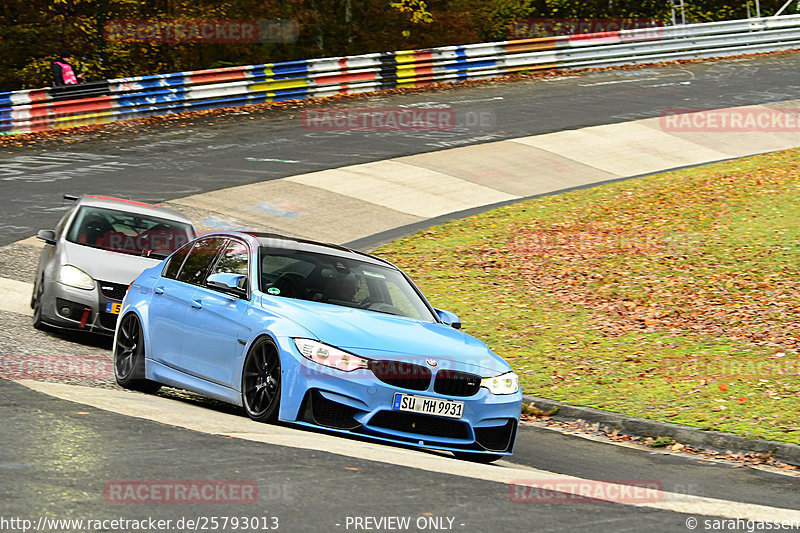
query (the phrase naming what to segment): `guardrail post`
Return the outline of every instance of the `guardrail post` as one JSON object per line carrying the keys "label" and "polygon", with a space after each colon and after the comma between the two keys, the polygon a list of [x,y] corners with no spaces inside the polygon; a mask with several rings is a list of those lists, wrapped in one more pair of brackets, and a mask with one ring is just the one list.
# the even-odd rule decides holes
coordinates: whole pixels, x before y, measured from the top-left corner
{"label": "guardrail post", "polygon": [[786,2],[778,11],[774,16],[780,16],[781,14],[794,0],[787,0]]}

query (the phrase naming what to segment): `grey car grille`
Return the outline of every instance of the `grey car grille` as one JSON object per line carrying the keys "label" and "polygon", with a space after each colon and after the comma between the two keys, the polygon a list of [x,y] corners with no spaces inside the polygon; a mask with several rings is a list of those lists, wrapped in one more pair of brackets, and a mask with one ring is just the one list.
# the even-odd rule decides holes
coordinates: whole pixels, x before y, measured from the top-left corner
{"label": "grey car grille", "polygon": [[128,285],[122,284],[103,281],[98,280],[98,284],[100,287],[102,294],[107,298],[113,300],[121,301],[124,297],[126,293]]}

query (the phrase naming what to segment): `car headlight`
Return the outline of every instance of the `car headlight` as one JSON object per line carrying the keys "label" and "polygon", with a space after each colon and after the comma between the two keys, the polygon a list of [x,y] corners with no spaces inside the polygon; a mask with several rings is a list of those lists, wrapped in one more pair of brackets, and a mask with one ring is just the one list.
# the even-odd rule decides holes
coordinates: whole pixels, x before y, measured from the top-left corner
{"label": "car headlight", "polygon": [[58,282],[73,287],[86,290],[91,290],[95,288],[95,282],[93,278],[83,271],[72,265],[62,265],[58,274]]}
{"label": "car headlight", "polygon": [[487,378],[483,378],[481,381],[481,386],[486,388],[495,395],[505,395],[517,393],[519,389],[519,383],[518,376],[513,372],[509,372],[498,376]]}
{"label": "car headlight", "polygon": [[347,372],[368,368],[368,360],[314,340],[297,338],[294,341],[300,353],[306,358],[321,365]]}

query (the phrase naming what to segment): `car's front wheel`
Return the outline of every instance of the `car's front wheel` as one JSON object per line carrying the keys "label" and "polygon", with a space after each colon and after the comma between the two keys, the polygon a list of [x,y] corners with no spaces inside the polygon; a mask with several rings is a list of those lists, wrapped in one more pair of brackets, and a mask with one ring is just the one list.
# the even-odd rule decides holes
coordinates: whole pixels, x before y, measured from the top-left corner
{"label": "car's front wheel", "polygon": [[42,320],[42,302],[44,287],[44,280],[42,278],[35,288],[31,301],[31,306],[33,310],[33,317],[32,324],[35,329],[40,330],[45,330],[45,326]]}
{"label": "car's front wheel", "polygon": [[114,352],[114,370],[117,383],[124,388],[149,393],[153,393],[160,389],[161,384],[145,379],[145,360],[143,333],[138,316],[134,313],[129,313],[122,318],[116,340]]}
{"label": "car's front wheel", "polygon": [[281,383],[281,369],[280,358],[277,347],[269,337],[264,337],[255,341],[248,353],[243,366],[242,381],[242,403],[247,414],[251,419],[261,422],[273,422],[277,420],[280,401]]}

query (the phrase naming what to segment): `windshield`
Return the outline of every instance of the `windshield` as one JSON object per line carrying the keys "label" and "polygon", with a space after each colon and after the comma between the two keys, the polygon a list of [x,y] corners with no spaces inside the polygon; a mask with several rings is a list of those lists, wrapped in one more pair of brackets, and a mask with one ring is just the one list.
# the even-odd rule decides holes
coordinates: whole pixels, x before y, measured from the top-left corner
{"label": "windshield", "polygon": [[165,257],[195,237],[194,230],[189,224],[138,214],[97,207],[84,206],[78,212],[66,237],[69,242],[110,251],[161,258]]}
{"label": "windshield", "polygon": [[260,290],[268,295],[293,298],[390,314],[430,322],[436,321],[428,307],[414,288],[400,272],[391,268],[351,259],[303,251],[265,248],[260,248]]}

